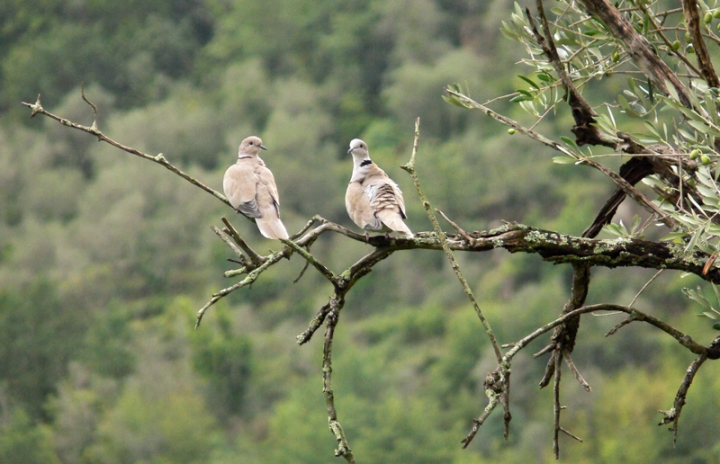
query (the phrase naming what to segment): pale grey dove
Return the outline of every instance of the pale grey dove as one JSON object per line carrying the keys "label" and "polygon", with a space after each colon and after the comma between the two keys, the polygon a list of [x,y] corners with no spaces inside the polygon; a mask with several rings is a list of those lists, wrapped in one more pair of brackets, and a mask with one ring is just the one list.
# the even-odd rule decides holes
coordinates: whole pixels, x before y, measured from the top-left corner
{"label": "pale grey dove", "polygon": [[280,218],[279,209],[279,197],[273,174],[258,155],[261,149],[266,149],[259,137],[251,136],[242,141],[239,148],[237,163],[228,168],[223,179],[223,190],[231,205],[239,212],[250,218],[254,218],[259,229],[263,236],[272,239],[288,239],[288,233]]}
{"label": "pale grey dove", "polygon": [[346,192],[346,208],[351,219],[360,227],[366,230],[373,230],[390,232],[396,231],[412,239],[413,234],[403,221],[406,217],[404,202],[401,190],[396,183],[389,178],[386,173],[370,160],[367,144],[359,139],[353,139],[350,144],[349,154],[352,154],[354,165],[352,176]]}

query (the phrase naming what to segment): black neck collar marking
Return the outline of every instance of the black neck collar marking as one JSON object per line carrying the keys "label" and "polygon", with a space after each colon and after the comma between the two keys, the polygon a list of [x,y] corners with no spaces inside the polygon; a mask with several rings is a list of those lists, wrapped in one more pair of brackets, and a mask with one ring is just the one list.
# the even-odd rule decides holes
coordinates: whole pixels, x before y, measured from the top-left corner
{"label": "black neck collar marking", "polygon": [[360,164],[360,167],[363,167],[372,164],[372,161],[369,159],[365,159],[367,160],[363,160]]}

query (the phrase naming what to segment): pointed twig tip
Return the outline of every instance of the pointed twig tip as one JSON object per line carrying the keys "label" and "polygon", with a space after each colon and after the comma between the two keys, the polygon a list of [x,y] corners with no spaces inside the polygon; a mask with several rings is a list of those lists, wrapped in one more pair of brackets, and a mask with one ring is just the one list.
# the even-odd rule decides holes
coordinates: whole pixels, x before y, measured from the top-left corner
{"label": "pointed twig tip", "polygon": [[96,105],[87,99],[86,95],[85,94],[85,86],[84,81],[82,81],[81,86],[81,95],[83,100],[89,105],[90,105],[93,110],[94,118],[93,124],[93,128],[96,128],[96,122],[98,114],[98,110]]}

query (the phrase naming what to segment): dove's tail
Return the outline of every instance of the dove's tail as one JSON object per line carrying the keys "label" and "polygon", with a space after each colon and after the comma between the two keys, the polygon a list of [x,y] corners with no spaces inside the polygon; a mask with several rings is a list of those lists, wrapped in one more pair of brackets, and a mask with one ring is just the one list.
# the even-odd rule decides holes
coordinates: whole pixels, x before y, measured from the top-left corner
{"label": "dove's tail", "polygon": [[400,214],[396,211],[385,209],[387,210],[379,211],[377,215],[385,226],[391,230],[400,233],[404,235],[408,238],[413,238],[413,234],[406,224],[404,223]]}
{"label": "dove's tail", "polygon": [[256,223],[262,235],[270,239],[288,239],[289,237],[287,230],[279,217],[274,217],[266,215],[266,216],[260,218],[256,218]]}

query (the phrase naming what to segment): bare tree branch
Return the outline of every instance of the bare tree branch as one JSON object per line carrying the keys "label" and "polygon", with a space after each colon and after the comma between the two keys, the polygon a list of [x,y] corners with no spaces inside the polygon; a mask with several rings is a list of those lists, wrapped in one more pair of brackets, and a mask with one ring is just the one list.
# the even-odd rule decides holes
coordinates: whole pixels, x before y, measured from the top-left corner
{"label": "bare tree branch", "polygon": [[209,302],[200,309],[197,314],[195,328],[198,328],[206,311],[219,300],[236,290],[243,287],[248,286],[255,282],[260,275],[268,268],[279,261],[283,258],[289,255],[287,250],[282,250],[268,255],[262,265],[254,268],[246,266],[243,267],[243,272],[248,272],[247,276],[241,281],[212,295],[212,297]]}
{"label": "bare tree branch", "polygon": [[670,428],[673,433],[673,445],[675,445],[677,440],[678,425],[683,406],[685,405],[687,393],[696,375],[700,368],[707,359],[707,355],[703,353],[691,363],[686,372],[686,374],[677,392],[672,409],[665,411],[658,411],[664,416],[662,421],[657,425],[662,426],[670,423],[674,424]]}
{"label": "bare tree branch", "polygon": [[[545,333],[562,326],[569,320],[576,319],[587,313],[602,311],[626,313],[634,320],[648,323],[675,338],[680,344],[691,352],[707,359],[720,359],[720,337],[716,338],[707,348],[696,342],[689,336],[670,325],[654,317],[632,308],[624,306],[611,304],[597,304],[577,308],[538,328],[531,333],[514,343],[508,345],[512,347],[506,352],[498,366],[492,374],[492,379],[499,379],[502,372],[509,372],[513,358],[530,343]],[[554,448],[556,459],[559,455],[559,447],[557,439],[560,431],[580,441],[582,440],[563,429],[559,423],[560,412],[563,408],[560,403],[559,394],[559,386],[561,378],[560,369],[561,356],[552,357],[554,364],[551,375],[555,379],[554,386],[555,423],[554,434]],[[484,422],[497,405],[498,398],[493,395],[493,389],[486,386],[486,393],[489,399],[488,405],[480,418],[474,420],[472,429],[462,442],[466,448],[477,433],[479,428]],[[667,415],[678,409],[662,412]],[[674,420],[674,415],[664,423]],[[689,386],[690,378],[685,389],[685,394]],[[493,387],[496,383],[491,382],[489,387]]]}
{"label": "bare tree branch", "polygon": [[698,4],[696,0],[682,0],[683,9],[687,24],[687,29],[691,37],[697,59],[700,66],[700,73],[710,87],[720,88],[720,80],[715,70],[706,45],[702,36],[701,25],[698,9]]}
{"label": "bare tree branch", "polygon": [[329,269],[310,253],[295,243],[290,240],[280,239],[281,242],[287,245],[303,257],[306,261],[312,265],[331,283],[335,284],[338,278],[333,272]]}
{"label": "bare tree branch", "polygon": [[[551,339],[552,354],[547,363],[544,375],[539,384],[541,388],[547,386],[553,376],[554,370],[559,366],[564,356],[569,356],[573,351],[580,322],[580,318],[576,317],[568,320],[566,323],[556,328]],[[565,305],[562,314],[567,314],[583,306],[589,290],[590,278],[590,266],[586,264],[581,264],[575,263],[573,266],[573,281],[571,289],[571,296],[569,300]],[[583,378],[578,372],[578,380]],[[555,376],[556,382],[559,382],[559,377]],[[583,379],[580,384],[587,385]]]}
{"label": "bare tree branch", "polygon": [[503,377],[499,369],[487,374],[484,384],[484,388],[488,399],[488,403],[479,418],[473,420],[473,425],[470,432],[461,441],[464,449],[470,444],[485,421],[496,407],[498,404],[505,388]]}
{"label": "bare tree branch", "polygon": [[683,105],[689,108],[693,107],[688,94],[688,90],[678,77],[653,51],[646,38],[637,32],[627,18],[608,0],[579,0],[588,13],[601,21],[612,35],[624,43],[625,49],[639,67],[665,95],[669,94],[666,80],[674,87]]}
{"label": "bare tree branch", "polygon": [[[442,244],[442,248],[451,264],[453,269],[476,313],[481,322],[499,362],[503,359],[501,349],[489,322],[484,315],[476,299],[472,290],[468,284],[449,245],[447,236],[440,226],[437,218],[427,198],[422,189],[414,167],[417,153],[420,134],[419,130],[420,118],[416,118],[415,134],[412,152],[410,160],[407,164],[400,167],[410,174],[419,196],[439,240]],[[504,411],[504,435],[507,440],[509,436],[509,426],[511,418],[509,407],[509,378],[501,373],[502,380],[501,384],[501,391],[496,393],[500,396]]]}
{"label": "bare tree branch", "polygon": [[571,356],[569,352],[565,352],[562,357],[563,359],[575,376],[577,380],[581,385],[587,392],[591,392],[592,390],[591,386],[587,382],[581,374],[576,366],[573,361]]}
{"label": "bare tree branch", "polygon": [[468,298],[472,304],[489,338],[494,351],[498,360],[502,359],[502,352],[490,325],[479,306],[472,291],[466,281],[454,256],[446,234],[441,228],[432,208],[427,198],[422,189],[414,167],[417,153],[420,132],[419,131],[420,118],[417,118],[415,124],[415,137],[410,161],[405,165],[400,167],[410,174],[422,203],[431,222],[442,248],[446,255]]}
{"label": "bare tree branch", "polygon": [[240,249],[232,240],[228,235],[216,227],[211,225],[211,228],[216,235],[224,241],[227,246],[231,248],[238,257],[240,262],[243,266],[247,264],[247,258]]}
{"label": "bare tree branch", "polygon": [[460,102],[468,108],[474,108],[479,109],[489,116],[498,121],[515,129],[519,132],[543,144],[575,159],[578,160],[578,164],[584,164],[596,168],[611,179],[624,192],[652,214],[656,214],[659,220],[671,228],[675,227],[675,221],[666,215],[643,194],[619,175],[610,169],[583,155],[576,153],[560,144],[544,136],[533,130],[527,129],[515,121],[497,113],[486,106],[476,102],[467,96],[455,91],[451,89],[445,89],[446,93],[457,97]]}
{"label": "bare tree branch", "polygon": [[[88,133],[95,136],[98,140],[120,149],[126,152],[158,164],[184,179],[199,188],[209,193],[232,208],[228,200],[219,192],[212,189],[196,179],[182,171],[168,161],[161,152],[156,156],[152,156],[130,147],[128,147],[104,135],[97,127],[96,122],[90,127],[84,126],[58,116],[47,111],[42,107],[40,99],[40,94],[35,104],[21,102],[25,106],[31,108],[31,118],[38,114],[46,116],[68,127]],[[83,99],[87,101],[84,96],[83,90]]]}
{"label": "bare tree branch", "polygon": [[335,452],[335,456],[342,456],[348,463],[355,464],[355,460],[341,425],[337,419],[337,413],[334,402],[334,393],[332,387],[332,345],[334,330],[338,321],[340,307],[335,308],[331,307],[327,317],[327,322],[323,352],[323,361],[322,365],[323,379],[323,392],[325,396],[326,406],[328,413],[328,426],[338,442],[338,447]]}
{"label": "bare tree branch", "polygon": [[221,219],[224,224],[225,224],[227,233],[231,236],[237,245],[246,253],[250,260],[253,265],[257,267],[263,263],[265,258],[257,254],[244,240],[237,231],[227,219],[224,215]]}
{"label": "bare tree branch", "polygon": [[618,151],[624,142],[619,138],[608,138],[597,128],[595,119],[596,113],[578,90],[568,75],[557,52],[548,21],[546,17],[543,5],[541,0],[537,0],[536,5],[543,26],[544,36],[538,31],[529,9],[526,8],[526,14],[530,23],[534,37],[558,75],[566,92],[565,98],[572,110],[572,114],[576,124],[571,130],[576,136],[576,141],[579,146],[587,144],[608,146]]}
{"label": "bare tree branch", "polygon": [[553,449],[556,460],[559,459],[559,440],[560,422],[560,418],[562,407],[560,403],[560,399],[561,367],[562,356],[553,356],[551,359],[554,364],[552,371],[554,374],[553,401],[554,422],[553,435]]}
{"label": "bare tree branch", "polygon": [[[655,242],[639,239],[596,240],[566,235],[518,224],[508,224],[493,230],[467,233],[470,242],[460,235],[448,235],[444,241],[434,233],[418,232],[414,238],[376,236],[370,237],[369,242],[376,249],[342,273],[336,274],[338,283],[347,290],[377,263],[396,251],[419,249],[442,250],[445,244],[451,251],[482,252],[502,248],[511,252],[538,253],[544,260],[555,263],[572,263],[606,267],[640,267],[654,269],[672,269],[692,273],[711,283],[720,283],[720,269],[714,268],[703,274],[703,268],[709,256],[699,251],[690,256],[683,254],[683,246],[665,242]],[[297,246],[304,247],[313,242],[325,232],[338,233],[358,242],[365,243],[365,237],[336,224],[326,221],[295,242]],[[236,272],[229,271],[226,275],[231,276],[252,273],[254,278],[270,266],[291,255],[295,250],[287,245],[283,250],[262,257],[264,263],[258,267],[244,267]],[[251,283],[244,280],[222,295]]]}

